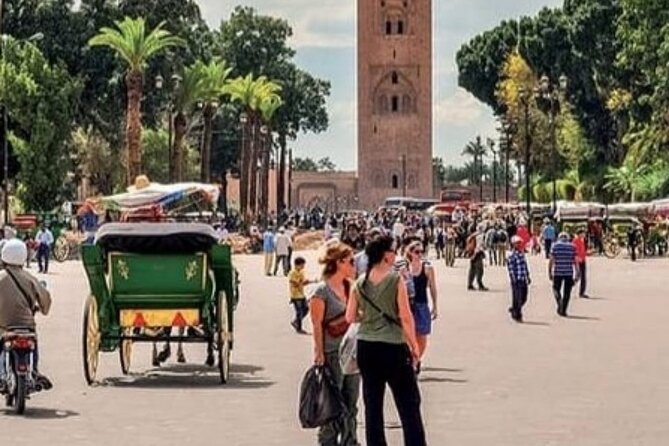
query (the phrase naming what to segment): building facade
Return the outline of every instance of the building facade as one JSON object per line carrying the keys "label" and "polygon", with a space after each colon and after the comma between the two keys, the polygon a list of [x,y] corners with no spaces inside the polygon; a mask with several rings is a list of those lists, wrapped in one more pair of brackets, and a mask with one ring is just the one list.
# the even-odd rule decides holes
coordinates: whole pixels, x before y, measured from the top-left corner
{"label": "building facade", "polygon": [[370,208],[380,205],[386,197],[403,195],[424,198],[433,197],[432,142],[432,0],[358,0],[358,194],[362,206]]}

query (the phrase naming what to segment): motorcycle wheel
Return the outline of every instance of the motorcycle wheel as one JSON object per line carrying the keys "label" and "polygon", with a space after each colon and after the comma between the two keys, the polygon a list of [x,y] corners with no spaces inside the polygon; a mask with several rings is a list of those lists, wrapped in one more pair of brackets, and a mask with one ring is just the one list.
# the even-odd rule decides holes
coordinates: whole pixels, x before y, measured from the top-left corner
{"label": "motorcycle wheel", "polygon": [[16,382],[16,397],[15,395],[16,400],[15,409],[17,414],[21,415],[25,412],[26,402],[26,380],[25,376],[19,375]]}

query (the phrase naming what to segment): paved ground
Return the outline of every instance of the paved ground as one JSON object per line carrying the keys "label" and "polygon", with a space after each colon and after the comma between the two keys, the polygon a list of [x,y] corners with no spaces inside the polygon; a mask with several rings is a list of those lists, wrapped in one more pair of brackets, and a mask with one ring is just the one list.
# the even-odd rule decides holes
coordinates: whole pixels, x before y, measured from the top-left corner
{"label": "paved ground", "polygon": [[[504,270],[497,268],[486,271],[490,293],[467,293],[464,286],[465,262],[450,270],[437,266],[442,315],[435,329],[421,381],[424,415],[431,445],[535,446],[540,445],[669,445],[669,348],[665,342],[669,317],[667,294],[669,260],[646,260],[636,264],[623,260],[594,259],[591,263],[592,300],[574,300],[571,320],[556,317],[542,259],[533,258],[534,283],[524,325],[513,324],[507,317],[508,298]],[[86,387],[82,372],[80,327],[83,302],[88,290],[81,266],[75,262],[55,266],[48,279],[55,301],[52,315],[41,322],[43,368],[57,384],[53,391],[35,396],[24,419],[0,412],[0,444],[23,445],[146,445],[217,444],[234,445],[315,445],[314,432],[300,430],[296,418],[297,387],[311,360],[310,337],[295,335],[289,326],[290,308],[287,304],[285,279],[260,277],[260,257],[240,257],[236,259],[242,275],[243,296],[238,312],[232,384],[219,387],[217,375],[198,365],[169,366],[159,372],[150,368],[148,345],[135,349],[132,377],[122,378],[117,354],[104,354],[98,375],[105,380],[97,387]],[[388,410],[390,444],[401,445],[395,412]],[[204,361],[204,347],[194,346],[187,351],[188,358],[197,365]],[[310,271],[315,274],[317,269],[310,254]]]}

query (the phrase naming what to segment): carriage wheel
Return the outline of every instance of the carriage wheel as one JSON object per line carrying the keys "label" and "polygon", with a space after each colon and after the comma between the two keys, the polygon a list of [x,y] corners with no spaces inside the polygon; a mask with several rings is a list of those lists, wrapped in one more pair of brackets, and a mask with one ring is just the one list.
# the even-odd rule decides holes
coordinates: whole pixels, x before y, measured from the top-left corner
{"label": "carriage wheel", "polygon": [[229,380],[230,368],[230,331],[230,325],[228,315],[227,299],[224,293],[222,291],[219,296],[218,305],[218,334],[218,359],[221,382],[222,384],[226,384]]}
{"label": "carriage wheel", "polygon": [[[130,340],[125,339],[120,342],[119,353],[122,373],[126,376],[129,372],[131,362],[133,343],[134,342]],[[132,334],[132,329],[127,329],[123,332],[125,336]]]}
{"label": "carriage wheel", "polygon": [[59,237],[56,241],[53,252],[53,256],[55,260],[61,263],[65,261],[69,258],[70,250],[70,246],[68,240],[64,237]]}
{"label": "carriage wheel", "polygon": [[604,249],[604,253],[606,257],[612,259],[617,258],[620,254],[621,248],[616,238],[606,239]]}
{"label": "carriage wheel", "polygon": [[87,300],[85,306],[83,324],[83,334],[82,338],[83,350],[84,372],[86,382],[90,385],[95,381],[98,364],[101,336],[99,326],[97,303],[95,297],[91,295]]}

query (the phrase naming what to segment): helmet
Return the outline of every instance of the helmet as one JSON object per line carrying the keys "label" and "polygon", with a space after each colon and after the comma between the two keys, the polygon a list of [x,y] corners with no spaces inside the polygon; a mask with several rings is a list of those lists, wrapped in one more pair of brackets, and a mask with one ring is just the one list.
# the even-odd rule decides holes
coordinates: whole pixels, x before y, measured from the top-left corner
{"label": "helmet", "polygon": [[9,265],[19,266],[23,266],[27,259],[28,255],[28,251],[25,243],[17,239],[13,239],[6,242],[2,248],[1,257],[2,262]]}

